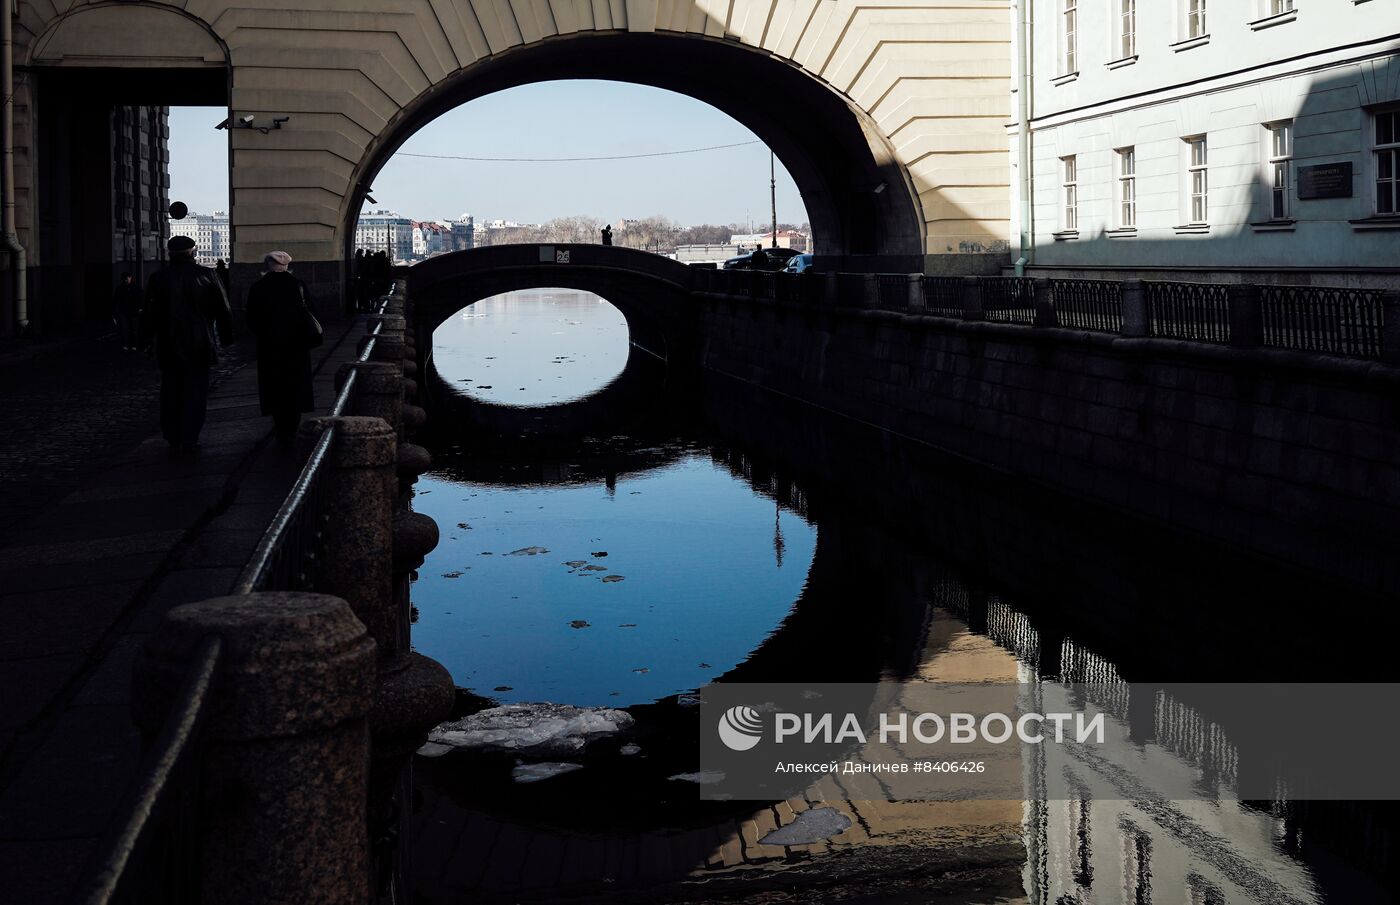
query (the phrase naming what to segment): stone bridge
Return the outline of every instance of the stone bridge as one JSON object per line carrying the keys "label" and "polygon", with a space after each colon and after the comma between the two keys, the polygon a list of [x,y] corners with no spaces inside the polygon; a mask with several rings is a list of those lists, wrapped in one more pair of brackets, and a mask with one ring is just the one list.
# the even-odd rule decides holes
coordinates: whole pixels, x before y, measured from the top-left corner
{"label": "stone bridge", "polygon": [[473,302],[509,291],[553,287],[593,292],[609,301],[625,315],[633,343],[661,358],[689,353],[698,334],[694,308],[689,304],[693,272],[689,266],[652,253],[629,248],[588,244],[526,244],[487,247],[438,256],[405,269],[409,294],[413,298],[421,364],[428,358],[433,331],[445,320]]}

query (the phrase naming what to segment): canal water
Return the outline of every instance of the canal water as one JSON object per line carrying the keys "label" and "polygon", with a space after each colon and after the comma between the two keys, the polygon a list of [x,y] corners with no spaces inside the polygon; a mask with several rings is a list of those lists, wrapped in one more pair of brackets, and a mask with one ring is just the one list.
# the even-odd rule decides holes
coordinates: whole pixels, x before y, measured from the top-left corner
{"label": "canal water", "polygon": [[[436,330],[426,390],[433,469],[418,482],[414,507],[436,519],[444,535],[414,584],[414,647],[446,665],[460,689],[458,716],[505,703],[624,708],[634,721],[623,734],[591,744],[551,779],[527,782],[518,754],[455,752],[417,762],[419,806],[412,835],[414,891],[428,902],[617,896],[629,901],[757,900],[775,889],[805,889],[794,901],[1107,903],[1386,902],[1394,900],[1394,811],[1357,803],[1102,800],[986,802],[851,801],[839,778],[825,777],[783,802],[701,802],[694,778],[699,727],[691,693],[710,682],[865,682],[879,679],[1041,683],[1376,680],[1387,676],[1384,646],[1336,617],[1386,605],[1337,584],[1218,550],[945,457],[930,448],[720,379],[674,374],[652,354],[628,344],[626,320],[608,302],[586,293],[555,289],[507,294],[472,304]],[[1213,731],[1194,701],[1125,699],[1118,716],[1142,736],[1144,757],[1207,774],[1232,754],[1200,741]],[[763,844],[766,832],[828,808],[848,819],[845,831],[792,845]]]}

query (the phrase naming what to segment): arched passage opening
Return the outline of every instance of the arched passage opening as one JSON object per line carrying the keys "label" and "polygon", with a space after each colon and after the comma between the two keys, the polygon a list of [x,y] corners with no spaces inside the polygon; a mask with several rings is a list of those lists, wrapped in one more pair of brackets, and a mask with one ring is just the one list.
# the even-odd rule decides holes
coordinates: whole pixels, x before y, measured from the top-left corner
{"label": "arched passage opening", "polygon": [[371,142],[355,170],[341,220],[345,257],[353,253],[354,225],[374,178],[405,141],[431,120],[468,101],[524,84],[565,79],[593,79],[641,84],[677,92],[712,105],[749,129],[773,150],[796,182],[811,223],[816,252],[830,268],[903,270],[922,269],[924,223],[908,172],[896,159],[892,146],[866,114],[823,82],[759,49],[716,38],[650,32],[563,35],[505,51],[465,67],[403,105]]}

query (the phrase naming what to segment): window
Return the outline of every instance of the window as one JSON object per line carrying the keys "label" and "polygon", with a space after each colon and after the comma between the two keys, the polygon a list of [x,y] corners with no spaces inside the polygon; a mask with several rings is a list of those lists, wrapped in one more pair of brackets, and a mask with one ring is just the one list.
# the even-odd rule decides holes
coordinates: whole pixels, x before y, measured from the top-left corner
{"label": "window", "polygon": [[1077,72],[1077,0],[1063,0],[1062,26],[1063,66],[1062,72],[1066,74]]}
{"label": "window", "polygon": [[1207,143],[1204,136],[1185,139],[1188,149],[1187,171],[1189,195],[1189,224],[1204,224],[1208,222],[1208,190]]}
{"label": "window", "polygon": [[1269,134],[1269,147],[1267,164],[1270,192],[1270,219],[1277,220],[1287,219],[1289,215],[1289,200],[1291,180],[1292,136],[1293,126],[1291,121],[1278,123],[1266,126]]}
{"label": "window", "polygon": [[1375,211],[1377,215],[1392,216],[1400,215],[1400,108],[1376,113],[1374,119],[1375,196]]}
{"label": "window", "polygon": [[1294,8],[1294,0],[1269,0],[1268,7],[1268,15],[1280,15],[1286,12],[1291,12]]}
{"label": "window", "polygon": [[1136,0],[1119,0],[1119,57],[1125,59],[1134,56],[1136,52]]}
{"label": "window", "polygon": [[1135,153],[1135,148],[1130,147],[1117,150],[1118,170],[1118,205],[1119,209],[1118,226],[1122,229],[1136,229]]}
{"label": "window", "polygon": [[1206,27],[1206,0],[1187,0],[1185,37],[1190,40],[1208,35]]}
{"label": "window", "polygon": [[1063,171],[1063,189],[1062,230],[1067,231],[1077,231],[1077,158],[1073,156],[1061,158]]}

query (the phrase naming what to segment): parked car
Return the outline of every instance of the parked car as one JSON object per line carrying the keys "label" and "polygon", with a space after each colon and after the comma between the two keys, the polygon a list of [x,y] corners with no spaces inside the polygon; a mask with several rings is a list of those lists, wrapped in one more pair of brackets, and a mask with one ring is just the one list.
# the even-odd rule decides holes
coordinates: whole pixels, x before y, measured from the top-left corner
{"label": "parked car", "polygon": [[756,270],[774,272],[783,270],[788,260],[798,254],[795,250],[784,248],[766,248],[731,258],[724,262],[724,270]]}
{"label": "parked car", "polygon": [[814,259],[814,255],[810,254],[798,254],[789,259],[784,269],[784,272],[798,274],[811,272],[813,269]]}

